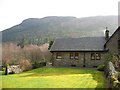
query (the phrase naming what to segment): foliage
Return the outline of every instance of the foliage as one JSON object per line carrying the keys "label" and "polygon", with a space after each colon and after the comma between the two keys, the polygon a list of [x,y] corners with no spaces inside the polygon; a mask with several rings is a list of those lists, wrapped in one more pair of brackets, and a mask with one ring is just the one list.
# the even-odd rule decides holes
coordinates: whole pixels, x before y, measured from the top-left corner
{"label": "foliage", "polygon": [[18,47],[16,44],[12,43],[4,43],[2,49],[3,49],[2,52],[2,56],[3,54],[2,59],[2,64],[4,68],[6,64],[14,65],[15,64],[19,64],[20,62],[22,63],[24,62],[29,63],[27,62],[31,63],[31,66],[34,62],[38,63],[43,62],[47,62],[45,61],[49,62],[50,60],[51,55],[49,51],[48,50],[48,44],[40,45],[41,46],[33,45],[28,45],[23,48]]}
{"label": "foliage", "polygon": [[114,67],[119,70],[120,66],[120,58],[119,54],[115,54],[114,53],[113,58]]}
{"label": "foliage", "polygon": [[37,68],[41,67],[46,66],[46,62],[41,62],[39,63],[35,61],[32,65],[34,69]]}
{"label": "foliage", "polygon": [[120,72],[118,72],[118,79],[120,82]]}
{"label": "foliage", "polygon": [[17,45],[17,46],[21,46],[19,47],[24,48],[25,45],[28,45],[29,42],[28,41],[26,37],[25,39],[25,35],[19,42]]}
{"label": "foliage", "polygon": [[48,49],[49,51],[52,45],[53,45],[54,41],[50,41]]}
{"label": "foliage", "polygon": [[39,62],[38,64],[35,60],[33,64],[32,63],[33,69],[40,67],[39,66]]}
{"label": "foliage", "polygon": [[37,69],[33,69],[33,70],[18,74],[11,75],[5,76],[3,74],[2,79],[3,77],[2,82],[3,89],[4,88],[94,88],[92,89],[97,88],[105,88],[105,79],[102,72],[101,72],[94,70],[83,69],[71,68],[39,68]]}
{"label": "foliage", "polygon": [[115,69],[117,69],[119,70],[120,65],[119,67],[120,63],[120,56],[118,54],[114,53],[115,54],[108,54],[105,59],[105,61],[104,59],[105,63],[104,61],[105,65],[110,61],[114,64]]}
{"label": "foliage", "polygon": [[113,78],[113,84],[112,88],[119,90],[117,89],[120,88],[120,83],[117,78],[113,77],[112,80]]}
{"label": "foliage", "polygon": [[113,55],[111,54],[107,54],[106,58],[105,56],[104,64],[106,65],[108,62],[113,60]]}
{"label": "foliage", "polygon": [[101,66],[100,64],[97,68],[98,71],[104,71],[105,67],[105,65],[103,63]]}
{"label": "foliage", "polygon": [[30,60],[24,59],[23,59],[19,61],[19,65],[20,65],[22,70],[25,71],[32,69],[32,66]]}

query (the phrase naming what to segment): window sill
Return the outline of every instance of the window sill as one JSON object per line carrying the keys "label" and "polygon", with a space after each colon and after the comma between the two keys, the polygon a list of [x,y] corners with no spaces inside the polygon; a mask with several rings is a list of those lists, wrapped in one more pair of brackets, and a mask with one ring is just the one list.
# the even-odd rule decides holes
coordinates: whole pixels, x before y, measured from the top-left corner
{"label": "window sill", "polygon": [[61,61],[62,59],[61,57],[60,59],[56,59],[57,61]]}

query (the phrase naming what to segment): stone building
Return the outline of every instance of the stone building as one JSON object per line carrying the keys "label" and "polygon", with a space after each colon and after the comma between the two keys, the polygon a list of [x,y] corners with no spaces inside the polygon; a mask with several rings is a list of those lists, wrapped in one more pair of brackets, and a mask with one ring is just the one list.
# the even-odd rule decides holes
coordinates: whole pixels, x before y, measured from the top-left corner
{"label": "stone building", "polygon": [[50,51],[52,54],[52,65],[55,66],[62,66],[67,67],[71,66],[86,67],[97,67],[99,65],[104,63],[105,59],[107,54],[111,53],[112,54],[116,53],[117,54],[119,53],[120,55],[120,26],[109,38],[109,29],[108,31],[106,27],[105,36],[103,37],[90,37],[74,38],[64,38],[56,39],[53,44],[50,50]]}

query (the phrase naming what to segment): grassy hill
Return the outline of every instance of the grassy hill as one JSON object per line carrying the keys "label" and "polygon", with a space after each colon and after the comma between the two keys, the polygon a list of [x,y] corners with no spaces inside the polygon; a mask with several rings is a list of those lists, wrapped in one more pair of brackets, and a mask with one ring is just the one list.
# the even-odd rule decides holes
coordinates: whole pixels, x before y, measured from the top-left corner
{"label": "grassy hill", "polygon": [[94,70],[85,69],[75,68],[40,68],[36,69],[19,74],[7,75],[8,76],[4,75],[2,77],[2,87],[5,88],[90,88],[97,89],[102,88],[106,88],[106,81],[104,77],[103,72],[98,71]]}
{"label": "grassy hill", "polygon": [[52,17],[36,18],[30,18],[25,20],[21,23],[18,25],[12,27],[3,31],[2,33],[3,37],[3,42],[12,41],[17,41],[21,39],[21,38],[25,36],[26,38],[33,39],[33,38],[38,39],[54,38],[65,37],[76,37],[93,36],[102,36],[104,35],[103,30],[107,27],[109,28],[111,33],[113,33],[117,27],[117,16],[102,16],[88,17],[84,18],[68,17],[64,17],[50,16]]}

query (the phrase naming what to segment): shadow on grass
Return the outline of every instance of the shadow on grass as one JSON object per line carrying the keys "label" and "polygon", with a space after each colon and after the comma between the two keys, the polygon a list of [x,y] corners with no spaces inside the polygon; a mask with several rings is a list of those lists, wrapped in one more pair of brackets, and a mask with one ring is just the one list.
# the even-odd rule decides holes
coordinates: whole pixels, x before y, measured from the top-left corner
{"label": "shadow on grass", "polygon": [[[104,72],[99,72],[102,74],[98,75],[100,74],[91,74],[94,80],[97,81],[97,85],[95,89],[96,90],[109,90],[107,87],[107,82],[105,77],[103,73]],[[91,83],[92,83],[92,82],[91,81]]]}

